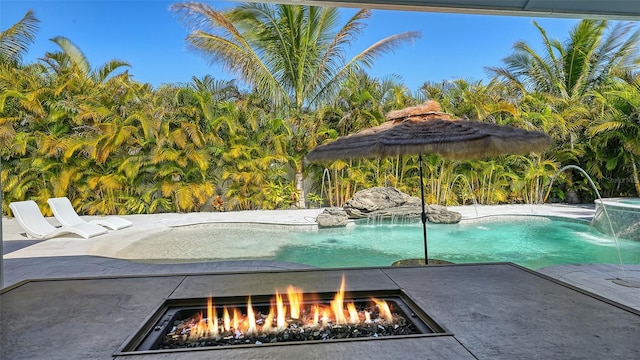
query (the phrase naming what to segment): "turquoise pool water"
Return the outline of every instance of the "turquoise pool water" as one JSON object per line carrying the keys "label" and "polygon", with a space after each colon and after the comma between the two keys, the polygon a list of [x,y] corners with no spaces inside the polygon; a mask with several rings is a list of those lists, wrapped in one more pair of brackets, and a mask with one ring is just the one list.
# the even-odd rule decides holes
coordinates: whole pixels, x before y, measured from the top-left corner
{"label": "turquoise pool water", "polygon": [[[168,231],[151,234],[119,250],[114,257],[163,263],[193,262],[230,260],[274,260],[294,262],[325,268],[350,267],[388,266],[398,260],[424,257],[422,230],[420,222],[408,224],[383,224],[371,225],[360,223],[345,228],[306,230],[256,224],[202,224],[173,228]],[[512,262],[533,269],[554,265],[590,263],[620,263],[614,239],[590,227],[588,223],[542,217],[521,216],[505,218],[486,218],[479,221],[451,225],[427,224],[429,257],[459,263]],[[640,241],[618,239],[623,264],[640,264]]]}
{"label": "turquoise pool water", "polygon": [[[488,221],[450,225],[427,224],[429,257],[458,263],[497,262],[509,261],[533,269],[554,265],[584,263],[620,263],[617,250],[613,239],[590,228],[587,223],[543,218],[526,218],[504,221]],[[387,266],[398,260],[410,258],[420,258],[424,256],[421,223],[399,225],[389,224],[368,225],[362,224],[345,228],[321,229],[316,232],[287,232],[288,244],[281,247],[275,256],[276,260],[296,262],[321,267]],[[624,264],[640,264],[640,242],[631,240],[619,239],[620,251]]]}
{"label": "turquoise pool water", "polygon": [[640,198],[631,198],[627,199],[622,199],[618,201],[618,202],[626,204],[639,205],[640,205]]}

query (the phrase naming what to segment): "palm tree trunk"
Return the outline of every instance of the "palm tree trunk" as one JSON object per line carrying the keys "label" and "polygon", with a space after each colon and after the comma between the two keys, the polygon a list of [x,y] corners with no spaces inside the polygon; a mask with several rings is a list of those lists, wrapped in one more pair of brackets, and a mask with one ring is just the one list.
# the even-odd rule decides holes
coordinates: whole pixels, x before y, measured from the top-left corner
{"label": "palm tree trunk", "polygon": [[640,178],[638,174],[638,170],[634,159],[632,157],[631,162],[633,170],[633,176],[636,190],[639,196],[640,196]]}
{"label": "palm tree trunk", "polygon": [[339,207],[341,202],[340,199],[344,197],[341,190],[340,185],[340,179],[339,177],[337,168],[334,169],[335,185],[335,206]]}
{"label": "palm tree trunk", "polygon": [[295,182],[296,191],[298,194],[298,198],[297,207],[301,209],[306,208],[306,202],[304,190],[304,180],[302,162],[296,167]]}
{"label": "palm tree trunk", "polygon": [[394,185],[397,189],[398,185],[399,176],[399,170],[401,158],[400,155],[397,155],[396,161],[395,174],[395,183]]}

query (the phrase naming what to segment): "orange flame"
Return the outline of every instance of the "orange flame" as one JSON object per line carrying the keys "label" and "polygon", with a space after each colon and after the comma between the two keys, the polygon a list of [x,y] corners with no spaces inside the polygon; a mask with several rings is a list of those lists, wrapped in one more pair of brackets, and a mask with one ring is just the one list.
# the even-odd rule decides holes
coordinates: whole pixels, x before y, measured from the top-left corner
{"label": "orange flame", "polygon": [[318,327],[319,325],[319,320],[320,310],[318,305],[317,304],[313,304],[312,307],[313,316],[312,327]]}
{"label": "orange flame", "polygon": [[347,304],[347,307],[349,315],[349,323],[354,324],[356,324],[360,322],[358,313],[356,309],[355,304],[351,302]]}
{"label": "orange flame", "polygon": [[344,299],[345,279],[343,274],[341,285],[339,292],[335,295],[334,299],[330,302],[336,324],[346,324],[347,322],[344,312]]}
{"label": "orange flame", "polygon": [[268,315],[262,327],[262,333],[267,333],[272,332],[273,328],[274,312],[274,311],[273,307],[271,307]]}
{"label": "orange flame", "polygon": [[230,318],[228,310],[226,306],[224,306],[223,309],[223,317],[224,331],[230,331],[231,327],[230,320]]}
{"label": "orange flame", "polygon": [[218,335],[218,320],[217,316],[216,309],[213,305],[213,300],[210,296],[207,301],[207,330],[210,336],[217,337]]}
{"label": "orange flame", "polygon": [[376,304],[378,307],[380,314],[380,316],[386,320],[387,322],[392,323],[393,321],[393,317],[388,304],[386,301],[373,298],[372,299]]}
{"label": "orange flame", "polygon": [[247,306],[247,313],[248,327],[246,331],[247,334],[252,334],[256,332],[257,332],[255,315],[253,311],[253,309],[251,305],[251,299],[249,296]]}
{"label": "orange flame", "polygon": [[291,285],[287,289],[289,304],[291,308],[290,311],[290,315],[292,319],[300,319],[300,307],[303,300],[303,296],[302,289],[297,288]]}
{"label": "orange flame", "polygon": [[278,330],[283,330],[286,326],[285,315],[286,317],[286,308],[283,303],[282,296],[278,293],[277,289],[275,293],[276,297],[276,310],[277,314],[276,319],[276,325]]}
{"label": "orange flame", "polygon": [[233,311],[232,326],[234,330],[238,331],[240,330],[239,326],[240,320],[240,314],[238,310],[239,309],[233,308]]}
{"label": "orange flame", "polygon": [[198,313],[192,318],[192,322],[189,334],[189,339],[194,340],[196,340],[204,336],[204,321],[202,318],[202,313]]}
{"label": "orange flame", "polygon": [[324,307],[323,306],[322,316],[321,321],[322,319],[322,326],[323,328],[327,326],[330,320],[330,316],[329,314],[330,310],[328,308]]}
{"label": "orange flame", "polygon": [[[340,287],[333,299],[327,305],[317,302],[307,301],[307,305],[304,305],[302,289],[291,286],[287,287],[287,294],[288,304],[283,300],[283,296],[276,290],[267,315],[255,312],[250,296],[248,296],[245,316],[237,308],[222,306],[222,318],[218,320],[218,313],[211,297],[207,298],[206,318],[203,318],[203,313],[198,313],[188,320],[188,339],[193,340],[208,337],[228,336],[222,332],[232,332],[243,334],[265,334],[286,329],[293,320],[301,326],[311,328],[324,328],[328,325],[370,323],[380,321],[393,324],[394,320],[388,302],[371,297],[372,302],[376,305],[377,311],[372,312],[365,310],[358,311],[353,301],[345,303],[345,278],[343,274]],[[374,313],[378,314],[378,319],[372,319]]]}

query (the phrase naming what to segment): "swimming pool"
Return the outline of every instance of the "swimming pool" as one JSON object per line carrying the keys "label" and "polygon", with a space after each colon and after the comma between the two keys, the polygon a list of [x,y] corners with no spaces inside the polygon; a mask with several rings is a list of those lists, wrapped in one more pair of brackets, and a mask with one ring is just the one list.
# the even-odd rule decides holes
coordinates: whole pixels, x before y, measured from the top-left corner
{"label": "swimming pool", "polygon": [[[121,251],[123,258],[136,258],[136,253],[144,250],[144,258],[159,261],[193,261],[255,259],[287,261],[329,268],[344,267],[388,266],[397,260],[422,257],[424,253],[421,223],[401,224],[383,224],[369,225],[360,223],[344,228],[309,230],[295,230],[270,226],[206,224],[176,228],[164,233],[149,236],[129,246]],[[590,263],[619,263],[618,252],[613,239],[590,228],[587,222],[526,216],[506,219],[494,218],[451,225],[428,223],[429,257],[459,263],[498,262],[508,261],[533,269],[552,265]],[[621,256],[624,264],[640,264],[640,242],[631,240],[619,239]]]}

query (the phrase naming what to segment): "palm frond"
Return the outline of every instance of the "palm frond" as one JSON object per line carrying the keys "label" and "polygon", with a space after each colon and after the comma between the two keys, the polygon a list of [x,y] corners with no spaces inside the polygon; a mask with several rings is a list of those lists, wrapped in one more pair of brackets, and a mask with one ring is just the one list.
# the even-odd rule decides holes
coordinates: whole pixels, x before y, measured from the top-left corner
{"label": "palm frond", "polygon": [[371,67],[375,59],[384,54],[394,52],[398,46],[404,43],[411,42],[421,37],[421,33],[417,32],[405,32],[405,33],[393,35],[378,41],[356,55],[344,65],[341,69],[336,72],[311,101],[315,101],[320,99],[324,96],[330,96],[335,87],[349,72],[362,66]]}
{"label": "palm frond", "polygon": [[99,83],[102,83],[107,80],[108,77],[112,75],[114,71],[122,67],[130,67],[130,64],[128,62],[117,60],[111,60],[100,67],[92,76],[94,80]]}
{"label": "palm frond", "polygon": [[[183,20],[194,29],[186,39],[193,48],[199,51],[213,62],[222,64],[224,69],[238,75],[242,81],[255,85],[258,89],[269,94],[273,99],[283,100],[287,98],[280,84],[274,77],[257,53],[225,13],[213,9],[209,5],[191,2],[171,5],[171,9],[182,15]],[[221,33],[208,32],[208,28]]]}
{"label": "palm frond", "polygon": [[58,36],[51,39],[50,40],[58,45],[62,49],[64,54],[68,57],[69,60],[72,65],[78,68],[78,69],[84,77],[88,77],[91,73],[91,67],[89,62],[85,55],[72,41],[65,37],[61,36]]}
{"label": "palm frond", "polygon": [[7,59],[10,61],[19,62],[27,52],[29,46],[35,41],[36,35],[39,29],[39,21],[35,16],[33,10],[28,10],[21,20],[0,33],[0,61]]}

